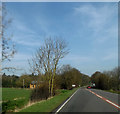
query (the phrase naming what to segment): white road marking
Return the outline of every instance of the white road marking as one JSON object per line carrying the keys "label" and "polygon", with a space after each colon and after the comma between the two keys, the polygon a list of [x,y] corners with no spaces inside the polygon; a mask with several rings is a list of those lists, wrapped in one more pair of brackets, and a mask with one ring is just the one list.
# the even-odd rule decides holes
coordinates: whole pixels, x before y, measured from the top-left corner
{"label": "white road marking", "polygon": [[73,94],[62,106],[57,110],[55,114],[56,114],[65,106],[68,101],[70,101],[70,100],[79,89],[77,91],[73,93]]}
{"label": "white road marking", "polygon": [[103,97],[97,94],[96,95],[100,98],[101,98]]}
{"label": "white road marking", "polygon": [[120,108],[120,106],[119,106],[112,102],[108,100],[106,100],[106,101],[119,108]]}
{"label": "white road marking", "polygon": [[[120,106],[112,102],[113,102],[93,92],[94,91],[88,90],[90,92],[94,94],[98,97],[101,98],[103,100],[114,106],[114,107],[118,108],[120,110]],[[87,90],[87,89],[86,89]]]}

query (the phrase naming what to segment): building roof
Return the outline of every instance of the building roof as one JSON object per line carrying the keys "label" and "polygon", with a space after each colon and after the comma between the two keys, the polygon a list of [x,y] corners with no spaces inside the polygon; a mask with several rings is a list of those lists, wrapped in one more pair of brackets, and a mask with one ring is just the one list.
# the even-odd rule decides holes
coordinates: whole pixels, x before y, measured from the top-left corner
{"label": "building roof", "polygon": [[[31,84],[34,85],[38,83],[38,81],[32,81]],[[39,83],[43,83],[43,81],[39,81]]]}
{"label": "building roof", "polygon": [[36,82],[38,81],[32,81],[31,84],[33,84],[33,85],[38,83]]}

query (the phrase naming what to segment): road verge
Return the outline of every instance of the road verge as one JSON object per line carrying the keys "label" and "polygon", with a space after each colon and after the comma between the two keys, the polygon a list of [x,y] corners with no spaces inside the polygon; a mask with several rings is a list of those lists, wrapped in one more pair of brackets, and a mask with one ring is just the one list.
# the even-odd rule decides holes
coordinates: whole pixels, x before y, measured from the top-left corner
{"label": "road verge", "polygon": [[21,110],[20,112],[52,112],[54,110],[68,98],[79,88],[75,88],[71,90],[61,90],[61,93],[48,100],[46,100],[42,102],[36,103],[36,104],[26,108],[26,109]]}

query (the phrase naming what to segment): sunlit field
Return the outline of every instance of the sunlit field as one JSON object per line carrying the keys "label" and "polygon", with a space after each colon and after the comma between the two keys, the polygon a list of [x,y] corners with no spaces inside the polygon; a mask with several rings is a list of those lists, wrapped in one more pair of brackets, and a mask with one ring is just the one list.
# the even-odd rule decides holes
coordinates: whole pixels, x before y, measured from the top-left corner
{"label": "sunlit field", "polygon": [[3,112],[10,111],[12,111],[16,108],[20,108],[27,104],[28,103],[31,91],[30,89],[25,89],[11,88],[3,88],[2,91],[2,107],[3,111],[2,109]]}

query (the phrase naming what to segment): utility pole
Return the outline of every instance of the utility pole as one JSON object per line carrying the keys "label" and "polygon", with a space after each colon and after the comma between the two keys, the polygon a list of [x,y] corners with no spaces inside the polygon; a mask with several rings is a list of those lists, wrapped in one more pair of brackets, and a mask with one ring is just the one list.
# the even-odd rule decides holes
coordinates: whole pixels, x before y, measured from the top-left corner
{"label": "utility pole", "polygon": [[24,87],[24,78],[23,80],[23,89]]}
{"label": "utility pole", "polygon": [[13,89],[12,80],[12,76],[11,79],[11,86]]}

